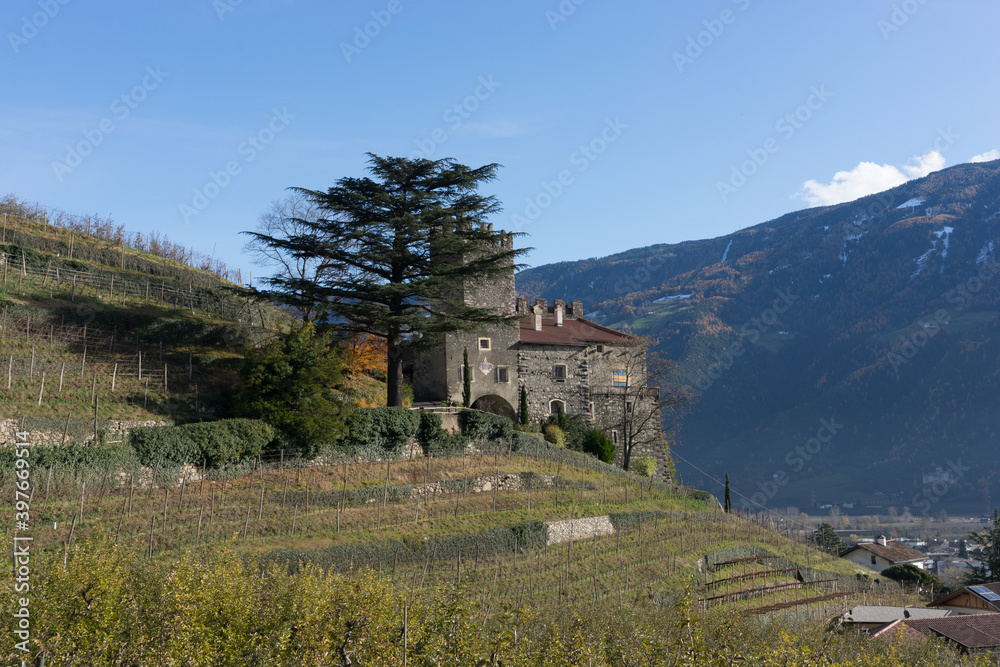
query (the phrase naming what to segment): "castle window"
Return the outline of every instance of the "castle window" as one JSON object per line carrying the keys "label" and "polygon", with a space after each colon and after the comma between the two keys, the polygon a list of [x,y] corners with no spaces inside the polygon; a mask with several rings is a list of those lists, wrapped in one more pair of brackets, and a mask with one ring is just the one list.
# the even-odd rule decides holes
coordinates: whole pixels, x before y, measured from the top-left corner
{"label": "castle window", "polygon": [[604,345],[600,344],[599,344],[597,345],[596,346],[596,352],[599,353],[603,353],[605,348],[604,349]]}
{"label": "castle window", "polygon": [[562,382],[566,380],[567,374],[567,368],[565,364],[557,364],[553,366],[553,378],[558,382]]}
{"label": "castle window", "polygon": [[561,409],[565,414],[565,404],[563,401],[556,399],[550,401],[549,406],[549,410],[550,414],[557,414]]}
{"label": "castle window", "polygon": [[496,370],[496,377],[498,383],[509,383],[509,374],[508,367],[504,366],[499,366]]}
{"label": "castle window", "polygon": [[484,351],[491,351],[491,339],[489,338],[480,337],[478,340],[478,344],[479,350]]}
{"label": "castle window", "polygon": [[612,378],[614,387],[628,387],[628,375],[626,369],[614,369]]}
{"label": "castle window", "polygon": [[871,558],[871,564],[877,564],[875,555],[872,555]]}
{"label": "castle window", "polygon": [[612,430],[610,433],[611,439],[613,444],[617,446],[619,443],[619,434],[617,430]]}
{"label": "castle window", "polygon": [[626,412],[627,414],[631,414],[633,410],[633,403],[629,401],[630,402],[626,402]]}

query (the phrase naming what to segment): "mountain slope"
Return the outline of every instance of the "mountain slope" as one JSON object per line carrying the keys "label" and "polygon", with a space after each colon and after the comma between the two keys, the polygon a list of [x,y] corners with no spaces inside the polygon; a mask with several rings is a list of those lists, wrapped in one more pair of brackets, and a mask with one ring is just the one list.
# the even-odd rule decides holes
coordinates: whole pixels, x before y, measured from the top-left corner
{"label": "mountain slope", "polygon": [[[596,320],[658,338],[663,352],[680,363],[682,380],[700,393],[699,404],[685,422],[678,454],[706,472],[680,464],[684,480],[718,492],[710,478],[729,472],[736,491],[768,506],[855,503],[854,511],[871,513],[890,506],[907,507],[915,514],[959,507],[980,511],[1000,490],[995,487],[1000,458],[994,451],[1000,383],[1000,337],[996,336],[1000,299],[994,262],[1000,246],[1000,162],[958,166],[854,202],[796,212],[721,238],[637,249],[605,258],[550,265],[524,271],[517,276],[518,295],[581,299]],[[940,468],[937,486],[924,487],[924,477]]]}

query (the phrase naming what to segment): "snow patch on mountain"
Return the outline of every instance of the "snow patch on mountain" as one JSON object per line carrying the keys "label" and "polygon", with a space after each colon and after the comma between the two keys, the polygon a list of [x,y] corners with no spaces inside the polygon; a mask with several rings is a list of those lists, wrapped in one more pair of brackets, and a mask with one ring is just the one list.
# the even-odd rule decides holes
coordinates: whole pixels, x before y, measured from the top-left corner
{"label": "snow patch on mountain", "polygon": [[988,261],[990,257],[994,252],[995,248],[995,241],[989,241],[979,252],[975,261],[978,266]]}
{"label": "snow patch on mountain", "polygon": [[726,248],[722,257],[721,262],[723,263],[727,260],[729,252],[731,248],[733,241],[731,238]]}
{"label": "snow patch on mountain", "polygon": [[867,230],[859,233],[845,235],[844,240],[844,245],[839,256],[839,257],[845,267],[850,254],[850,250],[848,250],[848,245],[852,242],[857,242],[869,232]]}
{"label": "snow patch on mountain", "polygon": [[899,209],[910,208],[914,208],[920,206],[925,203],[926,200],[921,198],[912,198],[895,208]]}
{"label": "snow patch on mountain", "polygon": [[674,300],[686,300],[691,298],[694,294],[680,294],[678,295],[666,296],[655,300],[654,303],[661,303],[668,302]]}

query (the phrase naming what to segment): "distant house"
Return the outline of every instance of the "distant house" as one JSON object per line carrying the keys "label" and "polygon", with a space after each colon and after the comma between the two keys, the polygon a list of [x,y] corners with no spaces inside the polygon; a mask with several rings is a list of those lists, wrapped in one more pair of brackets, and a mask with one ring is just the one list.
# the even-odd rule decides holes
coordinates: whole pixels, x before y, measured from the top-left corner
{"label": "distant house", "polygon": [[913,640],[924,640],[934,638],[942,638],[955,644],[964,653],[977,655],[997,652],[1000,648],[1000,613],[952,616],[942,618],[906,619],[892,622],[872,636],[893,638],[901,628],[906,638]]}
{"label": "distant house", "polygon": [[928,606],[934,608],[952,611],[957,614],[968,615],[976,615],[1000,612],[1000,583],[986,584],[966,587],[932,601]]}
{"label": "distant house", "polygon": [[852,607],[840,617],[844,626],[870,634],[874,633],[891,623],[910,618],[914,619],[939,618],[953,615],[953,612],[942,609],[933,609],[920,607],[877,606],[876,605]]}
{"label": "distant house", "polygon": [[843,553],[841,557],[854,563],[881,572],[889,567],[896,565],[911,564],[920,569],[924,569],[925,554],[897,541],[888,540],[881,535],[875,543],[860,543]]}

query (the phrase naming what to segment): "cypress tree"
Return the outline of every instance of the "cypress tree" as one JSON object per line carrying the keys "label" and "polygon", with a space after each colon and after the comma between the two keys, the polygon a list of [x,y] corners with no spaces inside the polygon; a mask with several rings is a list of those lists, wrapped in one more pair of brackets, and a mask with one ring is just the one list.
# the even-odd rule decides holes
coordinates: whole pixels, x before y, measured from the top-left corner
{"label": "cypress tree", "polygon": [[729,477],[727,472],[725,478],[725,488],[724,507],[724,511],[731,514],[732,508],[731,501],[730,482]]}
{"label": "cypress tree", "polygon": [[468,349],[464,347],[463,356],[463,407],[470,408],[471,400],[471,373],[469,363]]}

